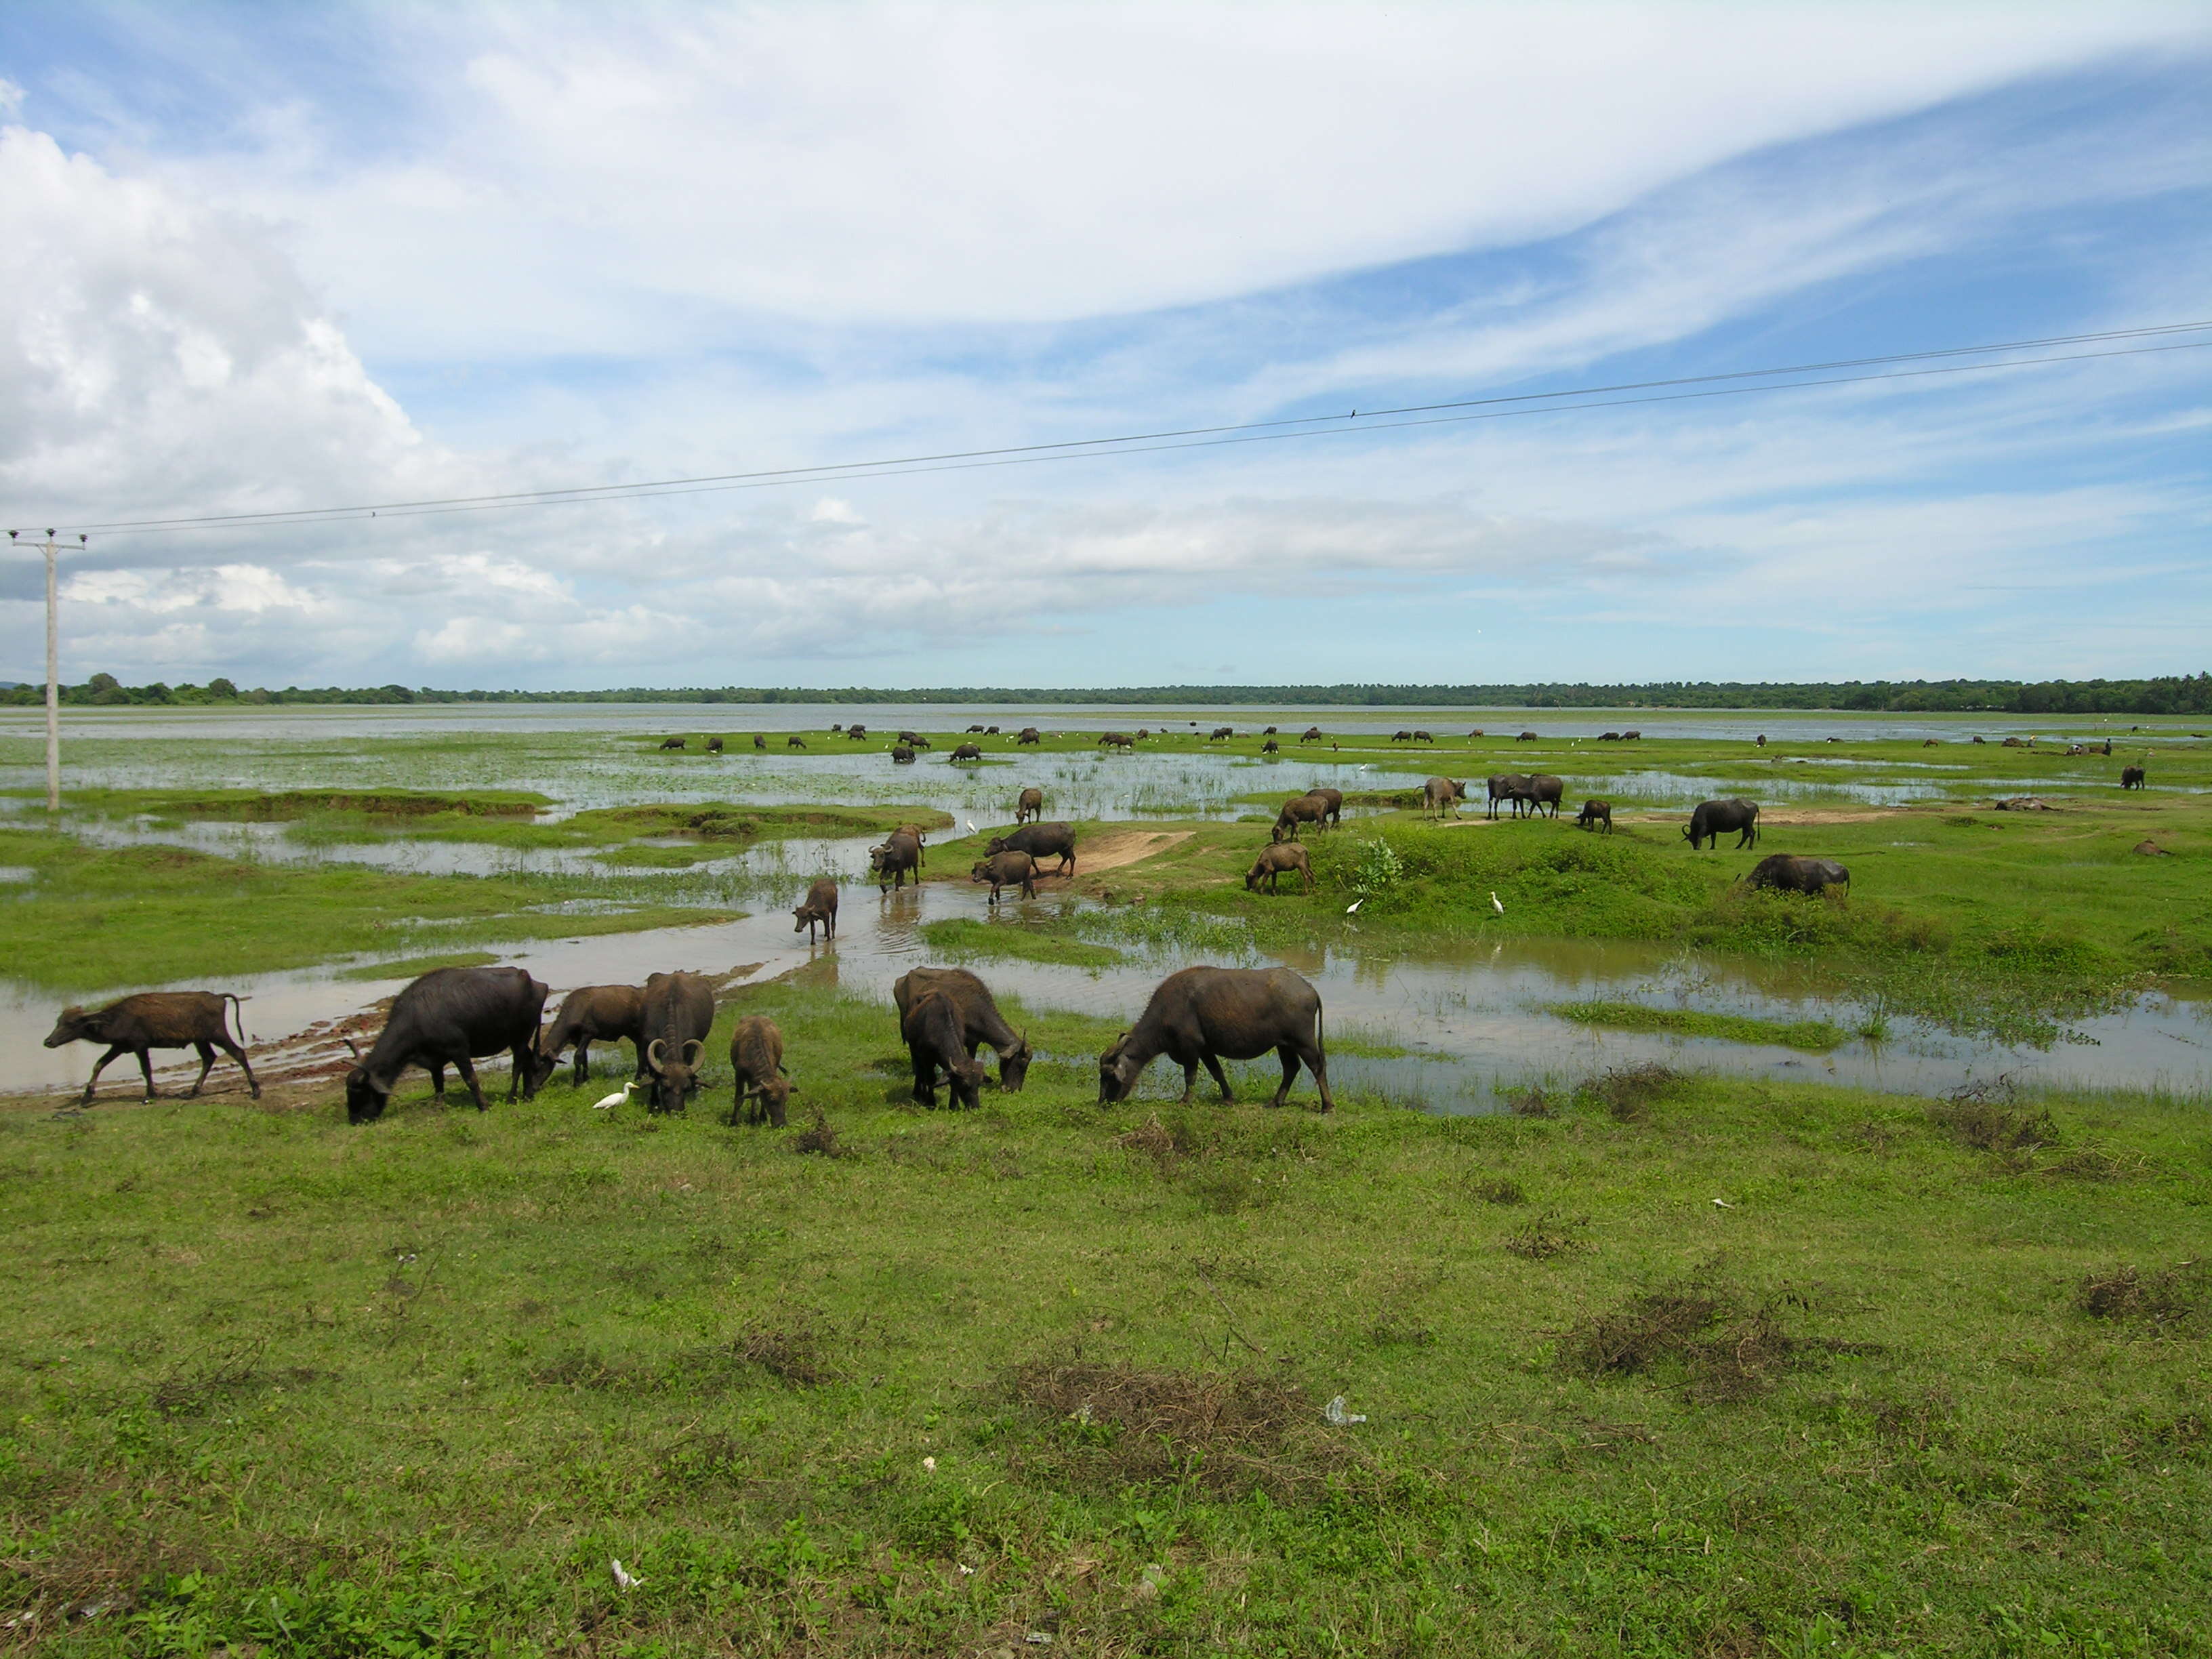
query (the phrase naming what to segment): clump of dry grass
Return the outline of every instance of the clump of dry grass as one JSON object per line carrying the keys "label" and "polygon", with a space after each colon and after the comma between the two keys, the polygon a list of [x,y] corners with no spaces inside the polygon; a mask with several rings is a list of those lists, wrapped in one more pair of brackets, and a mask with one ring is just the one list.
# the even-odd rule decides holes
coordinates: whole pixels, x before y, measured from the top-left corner
{"label": "clump of dry grass", "polygon": [[1518,1205],[1527,1202],[1526,1191],[1517,1181],[1505,1177],[1480,1178],[1472,1183],[1472,1190],[1477,1197],[1487,1203],[1504,1206]]}
{"label": "clump of dry grass", "polygon": [[2212,1300],[2212,1277],[2202,1261],[2191,1260],[2147,1273],[2129,1264],[2118,1264],[2087,1273],[2076,1289],[2075,1305],[2079,1311],[2094,1317],[2116,1321],[2142,1320],[2161,1330],[2198,1322]]}
{"label": "clump of dry grass", "polygon": [[172,1417],[191,1414],[251,1389],[257,1382],[268,1339],[264,1336],[246,1340],[209,1352],[172,1369],[154,1388],[150,1402],[158,1413]]}
{"label": "clump of dry grass", "polygon": [[1528,1261],[1548,1260],[1590,1248],[1579,1233],[1589,1224],[1588,1217],[1570,1218],[1548,1209],[1504,1238],[1503,1246],[1508,1252]]}
{"label": "clump of dry grass", "polygon": [[1994,1079],[1968,1082],[1929,1108],[1929,1119],[1961,1146],[2013,1159],[2060,1143],[2059,1130],[2047,1109],[2020,1104],[2009,1073]]}
{"label": "clump of dry grass", "polygon": [[1340,1433],[1325,1425],[1321,1410],[1298,1383],[1255,1370],[1190,1371],[1105,1363],[1036,1361],[1015,1369],[1009,1382],[1019,1403],[1054,1418],[1064,1429],[1060,1449],[1065,1473],[1114,1488],[1158,1480],[1189,1480],[1216,1492],[1260,1490],[1285,1499],[1313,1495],[1324,1488],[1328,1474],[1352,1467],[1359,1455]]}
{"label": "clump of dry grass", "polygon": [[1598,1077],[1585,1080],[1577,1093],[1604,1109],[1615,1121],[1625,1123],[1642,1122],[1648,1118],[1651,1104],[1677,1091],[1687,1081],[1683,1074],[1660,1062],[1648,1061],[1632,1066],[1613,1068]]}
{"label": "clump of dry grass", "polygon": [[792,1142],[793,1150],[800,1154],[819,1155],[832,1158],[849,1158],[855,1155],[850,1149],[843,1146],[835,1127],[828,1121],[823,1109],[817,1106],[814,1110],[811,1124],[793,1137]]}
{"label": "clump of dry grass", "polygon": [[1565,1370],[1590,1377],[1680,1369],[1685,1398],[1695,1403],[1729,1402],[1752,1398],[1768,1391],[1782,1376],[1812,1366],[1830,1354],[1879,1352],[1878,1345],[1803,1337],[1788,1329],[1787,1318],[1810,1308],[1803,1294],[1785,1289],[1753,1300],[1724,1285],[1683,1284],[1647,1292],[1578,1322],[1559,1337],[1557,1363]]}
{"label": "clump of dry grass", "polygon": [[1506,1091],[1504,1095],[1509,1111],[1514,1115],[1534,1118],[1551,1118],[1559,1115],[1560,1103],[1555,1096],[1549,1093],[1540,1085],[1532,1085],[1522,1088]]}

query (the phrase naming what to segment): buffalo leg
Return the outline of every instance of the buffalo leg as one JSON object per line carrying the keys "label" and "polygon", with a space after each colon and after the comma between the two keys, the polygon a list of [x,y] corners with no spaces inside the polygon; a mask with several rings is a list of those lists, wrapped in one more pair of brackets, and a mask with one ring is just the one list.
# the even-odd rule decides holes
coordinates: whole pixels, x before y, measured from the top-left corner
{"label": "buffalo leg", "polygon": [[933,1109],[935,1106],[935,1060],[927,1051],[918,1046],[910,1045],[910,1060],[915,1077],[913,1093],[918,1102]]}
{"label": "buffalo leg", "polygon": [[215,1041],[240,1066],[248,1082],[251,1097],[258,1099],[261,1093],[258,1082],[253,1076],[246,1054],[242,1048],[219,1035]]}
{"label": "buffalo leg", "polygon": [[202,1041],[193,1044],[202,1060],[202,1069],[197,1079],[187,1093],[186,1097],[198,1097],[214,1062],[214,1048],[209,1042]]}
{"label": "buffalo leg", "polygon": [[488,1108],[471,1059],[465,1056],[458,1058],[455,1063],[459,1074],[468,1088],[480,1113],[486,1111]]}
{"label": "buffalo leg", "polygon": [[[434,1087],[434,1099],[441,1105],[445,1104],[445,1062],[440,1061],[431,1064],[428,1068]],[[465,1067],[464,1075],[468,1075]]]}
{"label": "buffalo leg", "polygon": [[1201,1058],[1208,1071],[1220,1088],[1223,1103],[1233,1103],[1234,1097],[1228,1080],[1218,1056],[1209,1051],[1202,1053]]}
{"label": "buffalo leg", "polygon": [[114,1045],[96,1064],[82,1096],[82,1102],[88,1104],[92,1101],[99,1076],[107,1065],[116,1058],[130,1051],[126,1045]]}
{"label": "buffalo leg", "polygon": [[149,1101],[159,1097],[152,1078],[150,1064],[150,1048],[140,1048],[135,1051],[142,1073],[144,1088],[144,1099]]}
{"label": "buffalo leg", "polygon": [[1280,1108],[1285,1103],[1299,1068],[1299,1056],[1291,1044],[1278,1044],[1277,1051],[1282,1069],[1282,1079],[1277,1093],[1271,1103],[1273,1108]]}
{"label": "buffalo leg", "polygon": [[572,1081],[574,1086],[581,1088],[588,1081],[588,1038],[580,1036],[575,1044],[572,1069]]}

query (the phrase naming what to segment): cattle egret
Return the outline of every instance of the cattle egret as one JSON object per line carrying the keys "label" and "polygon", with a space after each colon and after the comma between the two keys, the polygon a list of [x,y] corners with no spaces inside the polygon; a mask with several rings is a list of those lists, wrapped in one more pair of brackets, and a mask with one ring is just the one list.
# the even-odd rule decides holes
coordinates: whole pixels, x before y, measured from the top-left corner
{"label": "cattle egret", "polygon": [[610,1560],[614,1580],[620,1589],[626,1593],[641,1584],[641,1579],[627,1571],[618,1559]]}
{"label": "cattle egret", "polygon": [[610,1109],[623,1103],[630,1093],[637,1085],[634,1079],[625,1084],[620,1091],[608,1096],[594,1103],[593,1110]]}
{"label": "cattle egret", "polygon": [[1714,1206],[1725,1208],[1735,1207],[1726,1200],[1718,1197],[1714,1197],[1711,1201]]}
{"label": "cattle egret", "polygon": [[1504,914],[1504,908],[1493,890],[1490,895],[1492,905],[1496,913],[1502,917]]}
{"label": "cattle egret", "polygon": [[1364,902],[1364,895],[1360,899],[1357,899],[1348,907],[1346,914],[1349,915],[1355,914]]}
{"label": "cattle egret", "polygon": [[975,827],[971,819],[964,821],[966,830],[971,835],[975,833]]}

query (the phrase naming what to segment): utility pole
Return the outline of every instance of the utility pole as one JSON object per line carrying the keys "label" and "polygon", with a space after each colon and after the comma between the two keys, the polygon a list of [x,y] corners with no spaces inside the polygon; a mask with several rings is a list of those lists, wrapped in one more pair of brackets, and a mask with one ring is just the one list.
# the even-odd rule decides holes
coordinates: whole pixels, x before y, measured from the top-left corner
{"label": "utility pole", "polygon": [[[45,702],[46,738],[46,805],[49,812],[58,812],[60,803],[58,701],[58,549],[55,530],[49,527],[43,547],[46,571],[46,674]],[[17,541],[19,532],[12,530],[9,532],[11,544]],[[80,534],[81,545],[87,538]]]}

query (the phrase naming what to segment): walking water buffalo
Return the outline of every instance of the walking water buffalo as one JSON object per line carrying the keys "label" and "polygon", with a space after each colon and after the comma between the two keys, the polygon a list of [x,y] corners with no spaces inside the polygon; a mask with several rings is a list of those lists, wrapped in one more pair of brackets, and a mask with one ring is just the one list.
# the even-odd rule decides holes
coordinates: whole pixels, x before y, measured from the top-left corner
{"label": "walking water buffalo", "polygon": [[[1323,803],[1326,808],[1325,821],[1331,828],[1340,824],[1344,793],[1333,787],[1316,786],[1306,791],[1308,797]],[[1322,821],[1316,821],[1317,828]]]}
{"label": "walking water buffalo", "polygon": [[1162,1053],[1185,1070],[1184,1104],[1190,1101],[1199,1066],[1203,1064],[1218,1085],[1224,1103],[1234,1099],[1220,1059],[1249,1060],[1274,1048],[1281,1061],[1284,1078],[1271,1104],[1284,1105],[1302,1061],[1313,1073],[1324,1110],[1334,1109],[1326,1073],[1322,1001],[1312,986],[1288,969],[1237,969],[1200,965],[1174,973],[1158,986],[1136,1024],[1099,1056],[1100,1104],[1126,1101],[1145,1068]]}
{"label": "walking water buffalo", "polygon": [[989,884],[988,903],[994,906],[1000,902],[1001,887],[1007,884],[1017,884],[1024,899],[1036,897],[1034,882],[1037,871],[1036,861],[1028,853],[1008,851],[994,854],[975,863],[971,869],[971,882]]}
{"label": "walking water buffalo", "polygon": [[765,750],[769,746],[764,735],[757,733],[752,736],[752,744],[756,750]]}
{"label": "walking water buffalo", "polygon": [[908,836],[914,840],[917,848],[917,868],[927,866],[927,828],[916,823],[897,825],[894,833]]}
{"label": "walking water buffalo", "polygon": [[893,745],[890,753],[894,764],[909,764],[916,762],[916,752],[912,747],[903,744]]}
{"label": "walking water buffalo", "polygon": [[1311,892],[1313,875],[1309,852],[1305,848],[1295,842],[1264,847],[1244,879],[1247,891],[1256,890],[1264,878],[1270,893],[1277,892],[1279,875],[1287,871],[1296,871],[1302,878],[1304,891]]}
{"label": "walking water buffalo", "polygon": [[1583,830],[1591,830],[1599,823],[1602,823],[1606,834],[1609,835],[1613,830],[1612,811],[1609,802],[1598,799],[1585,799],[1576,822]]}
{"label": "walking water buffalo", "polygon": [[564,996],[552,1024],[538,1034],[536,1042],[536,1086],[542,1087],[556,1066],[562,1051],[574,1044],[572,1082],[580,1087],[589,1079],[588,1046],[594,1041],[632,1042],[635,1052],[634,1076],[645,1077],[642,988],[629,985],[599,985],[578,988]]}
{"label": "walking water buffalo", "polygon": [[1033,787],[1023,788],[1018,799],[1017,826],[1033,821],[1041,820],[1043,803],[1043,797],[1040,789]]}
{"label": "walking water buffalo", "polygon": [[1696,808],[1683,832],[1696,851],[1705,842],[1717,848],[1718,835],[1733,831],[1739,832],[1738,849],[1754,845],[1758,840],[1759,808],[1757,804],[1739,799],[1705,800]]}
{"label": "walking water buffalo", "polygon": [[966,1049],[964,1024],[954,999],[935,989],[917,995],[911,1006],[901,1011],[901,1033],[908,1046],[914,1075],[913,1097],[927,1108],[936,1106],[936,1076],[940,1070],[945,1073],[952,1106],[973,1109],[979,1107],[983,1070]]}
{"label": "walking water buffalo", "polygon": [[1291,798],[1283,803],[1271,833],[1271,841],[1276,842],[1296,839],[1300,825],[1307,823],[1319,824],[1328,816],[1327,804],[1310,794]]}
{"label": "walking water buffalo", "polygon": [[1322,729],[1316,726],[1308,727],[1299,738],[1300,744],[1310,742],[1317,742],[1322,740],[1324,735]]}
{"label": "walking water buffalo", "polygon": [[1564,793],[1564,781],[1554,775],[1531,775],[1528,779],[1525,791],[1522,795],[1533,813],[1557,817]]}
{"label": "walking water buffalo", "polygon": [[487,1105],[471,1061],[506,1050],[513,1055],[514,1071],[508,1097],[532,1097],[537,1091],[532,1063],[548,987],[517,967],[437,969],[416,979],[394,998],[385,1027],[365,1059],[349,1038],[356,1062],[345,1079],[349,1121],[357,1125],[381,1116],[399,1075],[410,1065],[428,1070],[437,1100],[443,1103],[445,1067],[453,1064],[468,1087],[480,1113]]}
{"label": "walking water buffalo", "polygon": [[1042,736],[1035,726],[1024,726],[1018,735],[1016,741],[1017,746],[1030,744],[1042,744]]}
{"label": "walking water buffalo", "polygon": [[1456,817],[1457,804],[1467,797],[1465,782],[1438,776],[1433,776],[1426,780],[1424,787],[1425,807],[1430,815],[1439,818],[1448,816]]}
{"label": "walking water buffalo", "polygon": [[1394,743],[1412,741],[1413,734],[1410,729],[1401,729],[1393,734],[1389,740]]}
{"label": "walking water buffalo", "polygon": [[1470,731],[1468,735],[1468,740],[1472,741],[1482,738],[1486,735],[1483,728],[1476,728]]}
{"label": "walking water buffalo", "polygon": [[847,726],[844,734],[849,741],[864,741],[867,734],[867,726],[860,723],[853,723]]}
{"label": "walking water buffalo", "polygon": [[684,750],[687,747],[687,739],[681,737],[672,737],[662,741],[659,746],[662,751],[677,750]]}
{"label": "walking water buffalo", "polygon": [[870,849],[871,869],[877,878],[880,891],[902,889],[908,872],[913,872],[918,884],[921,853],[920,839],[903,831],[894,832],[883,844]]}
{"label": "walking water buffalo", "polygon": [[1426,730],[1416,729],[1412,733],[1413,741],[1434,744],[1433,735]]}
{"label": "walking water buffalo", "polygon": [[2146,769],[2141,766],[2126,766],[2122,769],[2120,787],[2124,789],[2141,789],[2146,787]]}
{"label": "walking water buffalo", "polygon": [[939,994],[950,1000],[959,1015],[967,1055],[973,1060],[981,1046],[988,1042],[999,1055],[1000,1088],[1009,1092],[1021,1091],[1033,1054],[1024,1036],[1017,1032],[1003,1017],[987,986],[976,975],[962,968],[915,968],[895,982],[891,991],[902,1020],[912,1005],[924,994]]}
{"label": "walking water buffalo", "polygon": [[1057,857],[1060,861],[1054,874],[1072,877],[1076,868],[1076,848],[1073,828],[1064,821],[1048,823],[1033,823],[1002,836],[992,837],[987,843],[986,853],[993,855],[1008,851],[1026,853],[1041,863],[1047,857]]}
{"label": "walking water buffalo", "polygon": [[949,760],[957,763],[981,761],[983,757],[981,749],[972,744],[961,744],[952,752]]}
{"label": "walking water buffalo", "polygon": [[113,1060],[126,1053],[134,1054],[141,1068],[146,1101],[158,1097],[150,1070],[150,1049],[193,1048],[202,1060],[202,1070],[186,1096],[197,1097],[212,1066],[217,1047],[240,1066],[254,1099],[261,1095],[244,1049],[242,1006],[239,1007],[239,1042],[232,1041],[228,1021],[232,1008],[241,1002],[235,994],[202,992],[138,993],[89,1012],[78,1006],[65,1007],[43,1046],[54,1049],[75,1040],[108,1043],[108,1052],[97,1060],[80,1100],[91,1103],[100,1072]]}
{"label": "walking water buffalo", "polygon": [[840,897],[840,886],[834,878],[824,877],[812,880],[803,903],[793,909],[794,934],[803,927],[808,933],[810,946],[815,942],[815,930],[817,925],[823,928],[825,940],[834,941]]}
{"label": "walking water buffalo", "polygon": [[727,1122],[732,1127],[743,1121],[757,1125],[764,1120],[778,1128],[787,1126],[788,1097],[799,1090],[788,1080],[782,1061],[784,1043],[781,1033],[772,1019],[763,1016],[747,1016],[738,1019],[731,1041],[729,1054],[734,1076],[732,1108]]}
{"label": "walking water buffalo", "polygon": [[1534,731],[1524,731],[1517,735],[1515,741],[1520,742],[1537,741],[1540,735]]}
{"label": "walking water buffalo", "polygon": [[1495,818],[1498,815],[1498,803],[1503,800],[1511,805],[1516,817],[1519,816],[1531,779],[1528,774],[1491,775],[1486,780],[1488,799],[1486,817]]}
{"label": "walking water buffalo", "polygon": [[1207,740],[1212,741],[1225,740],[1235,737],[1233,727],[1226,726],[1213,728]]}
{"label": "walking water buffalo", "polygon": [[794,732],[787,738],[787,747],[790,749],[806,750],[808,746],[804,738]]}
{"label": "walking water buffalo", "polygon": [[702,975],[680,970],[650,975],[643,988],[643,1022],[647,1038],[645,1058],[651,1080],[647,1086],[647,1109],[657,1114],[684,1110],[689,1096],[699,1087],[696,1067],[715,1018],[711,985]]}
{"label": "walking water buffalo", "polygon": [[724,739],[719,735],[708,739],[705,746],[708,752],[717,754],[723,752],[725,745]]}
{"label": "walking water buffalo", "polygon": [[1762,859],[1744,879],[1752,888],[1765,888],[1814,895],[1832,885],[1848,890],[1850,878],[1846,867],[1832,860],[1776,853]]}
{"label": "walking water buffalo", "polygon": [[1123,751],[1133,750],[1135,740],[1126,733],[1116,732],[1106,732],[1101,733],[1097,740],[1098,745],[1112,747]]}

